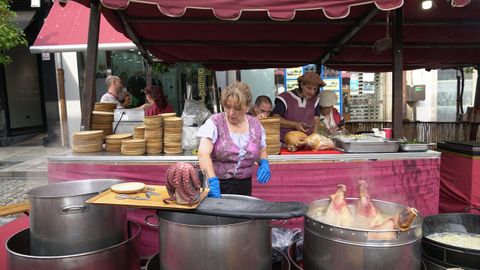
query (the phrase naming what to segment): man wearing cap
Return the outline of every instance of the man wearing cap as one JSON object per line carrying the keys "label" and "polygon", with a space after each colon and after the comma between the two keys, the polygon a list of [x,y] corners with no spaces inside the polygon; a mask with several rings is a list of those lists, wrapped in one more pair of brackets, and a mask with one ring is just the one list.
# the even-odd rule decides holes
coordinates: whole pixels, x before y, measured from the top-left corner
{"label": "man wearing cap", "polygon": [[345,121],[344,120],[336,108],[332,107],[337,104],[337,96],[334,92],[327,90],[320,92],[319,96],[320,102],[319,101],[320,109],[320,121],[322,121],[330,134],[333,134],[344,128]]}
{"label": "man wearing cap", "polygon": [[319,99],[317,95],[319,88],[325,86],[325,84],[317,73],[313,72],[308,72],[298,78],[298,88],[293,90],[282,93],[275,98],[275,106],[272,115],[280,118],[281,129],[280,130],[280,137],[282,142],[286,133],[297,130],[305,133],[308,135],[312,134],[317,129],[316,125],[319,121],[320,114]]}

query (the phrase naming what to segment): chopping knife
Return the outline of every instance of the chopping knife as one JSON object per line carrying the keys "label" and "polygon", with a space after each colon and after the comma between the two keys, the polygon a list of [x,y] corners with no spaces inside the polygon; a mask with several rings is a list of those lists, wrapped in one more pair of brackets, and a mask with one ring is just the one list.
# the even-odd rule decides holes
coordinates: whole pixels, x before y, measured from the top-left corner
{"label": "chopping knife", "polygon": [[245,200],[233,198],[209,198],[207,197],[200,203],[196,209],[188,212],[198,214],[218,216],[239,218],[260,219],[287,219],[304,216],[308,208],[306,204],[299,202],[270,202],[262,200]]}

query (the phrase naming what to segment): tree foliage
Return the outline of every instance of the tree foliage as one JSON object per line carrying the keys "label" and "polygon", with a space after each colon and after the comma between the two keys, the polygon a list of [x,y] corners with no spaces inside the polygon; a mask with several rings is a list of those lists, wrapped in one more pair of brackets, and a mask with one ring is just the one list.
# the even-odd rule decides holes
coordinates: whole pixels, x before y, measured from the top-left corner
{"label": "tree foliage", "polygon": [[0,64],[7,64],[11,62],[10,56],[6,55],[6,51],[17,46],[22,45],[27,45],[27,41],[23,32],[14,26],[12,20],[16,15],[16,13],[10,10],[10,0],[0,0]]}

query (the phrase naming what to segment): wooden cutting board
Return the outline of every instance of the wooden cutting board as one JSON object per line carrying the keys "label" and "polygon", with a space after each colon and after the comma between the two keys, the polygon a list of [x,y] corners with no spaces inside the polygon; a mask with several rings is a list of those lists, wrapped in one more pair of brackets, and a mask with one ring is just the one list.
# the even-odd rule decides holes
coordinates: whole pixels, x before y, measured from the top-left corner
{"label": "wooden cutting board", "polygon": [[[166,204],[163,200],[170,197],[167,191],[165,186],[155,185],[148,185],[147,187],[155,189],[152,191],[159,194],[161,196],[152,195],[149,200],[121,199],[116,198],[116,196],[121,194],[116,193],[109,189],[90,199],[86,201],[87,203],[105,205],[110,205],[132,207],[140,208],[157,209],[185,209],[185,210],[197,208],[198,204],[208,195],[209,189],[205,188],[201,193],[199,202],[195,204],[191,205],[182,205],[171,202],[170,204]],[[146,194],[142,192],[143,193],[138,193],[128,194],[126,195],[133,196],[138,196],[142,198],[146,198]]]}

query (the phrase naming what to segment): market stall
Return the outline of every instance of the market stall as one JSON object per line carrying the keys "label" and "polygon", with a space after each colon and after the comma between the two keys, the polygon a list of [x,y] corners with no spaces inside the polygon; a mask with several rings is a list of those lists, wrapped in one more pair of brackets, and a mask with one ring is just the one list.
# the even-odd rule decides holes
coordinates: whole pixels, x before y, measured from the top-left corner
{"label": "market stall", "polygon": [[[373,153],[288,155],[270,155],[272,178],[267,185],[258,184],[253,178],[253,196],[270,201],[297,201],[307,203],[329,196],[336,188],[338,184],[345,184],[354,188],[358,180],[367,180],[371,187],[371,194],[372,198],[394,202],[417,208],[425,216],[432,215],[438,213],[440,153],[433,151],[421,152]],[[140,181],[149,184],[164,184],[166,170],[171,164],[181,161],[194,163],[198,162],[198,158],[190,153],[182,155],[155,155],[131,157],[112,154],[103,152],[96,154],[73,154],[51,157],[48,164],[49,181],[53,182],[83,179],[113,178],[128,181]],[[158,239],[154,236],[157,231],[144,225],[142,229],[141,248],[142,255],[150,255],[158,249]],[[129,211],[129,218],[143,225],[145,216],[153,212],[145,210]],[[303,226],[303,218],[289,220],[285,226],[290,228]],[[355,196],[357,191],[353,188],[348,192],[348,196]]]}

